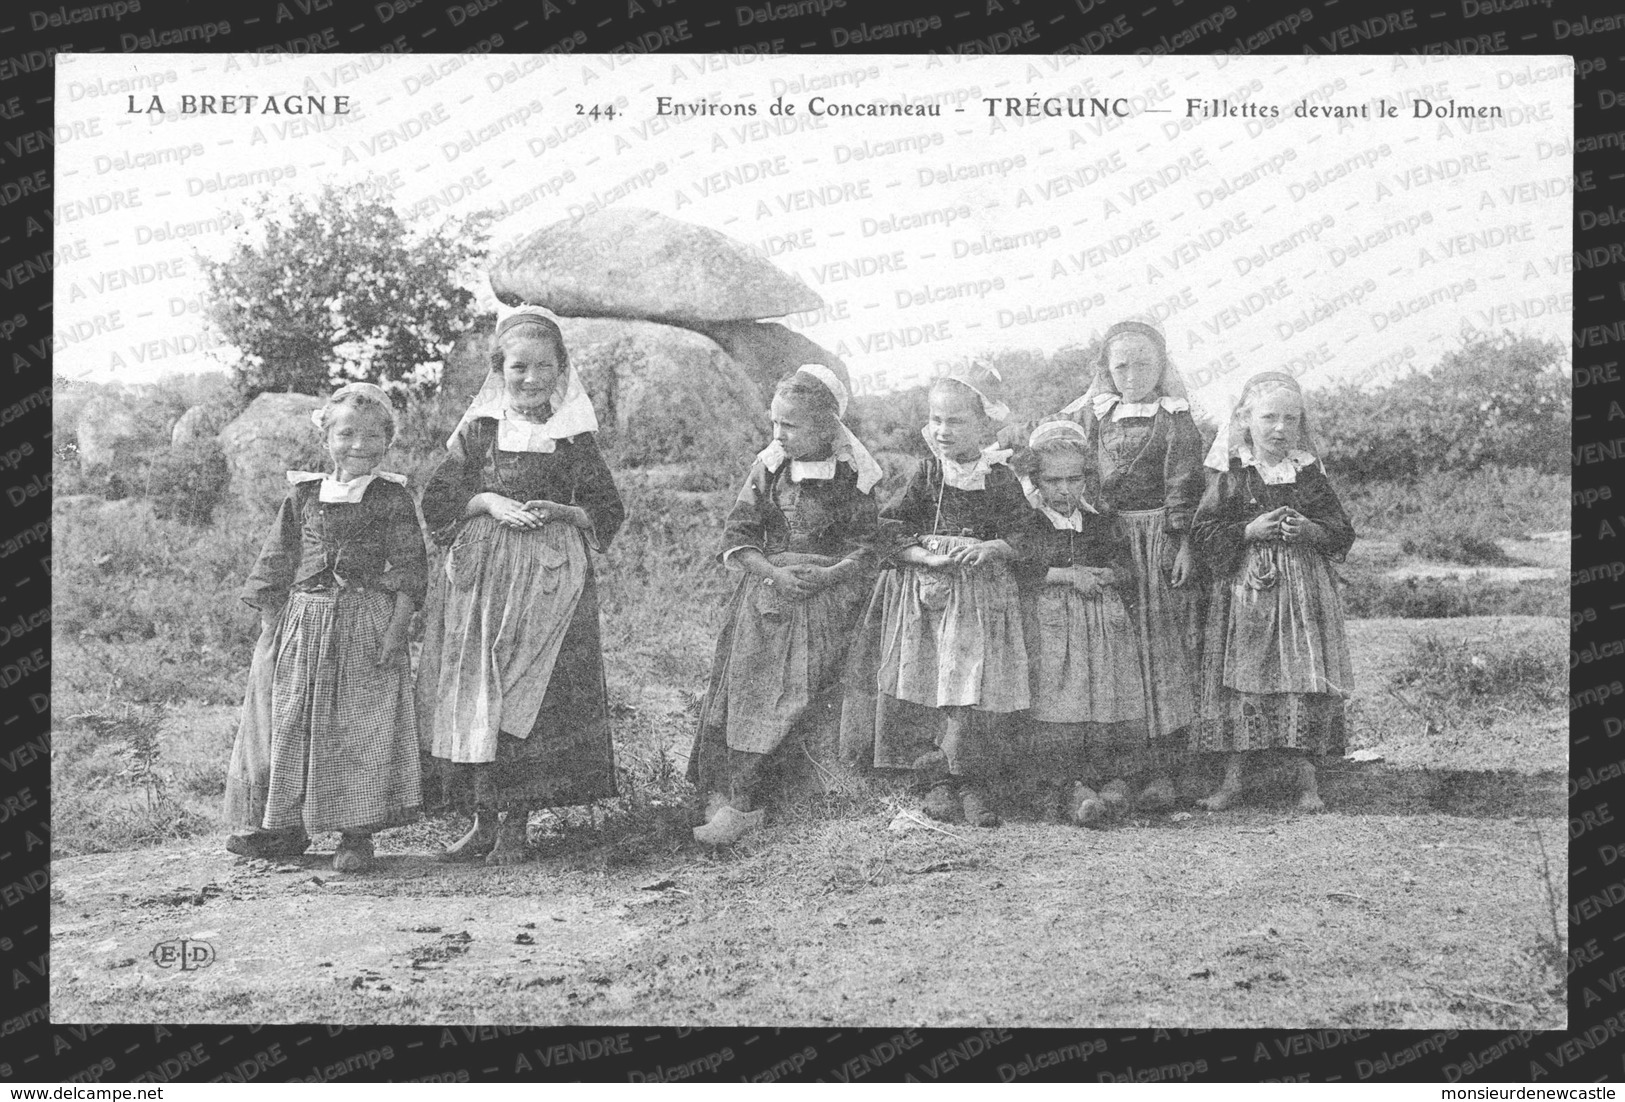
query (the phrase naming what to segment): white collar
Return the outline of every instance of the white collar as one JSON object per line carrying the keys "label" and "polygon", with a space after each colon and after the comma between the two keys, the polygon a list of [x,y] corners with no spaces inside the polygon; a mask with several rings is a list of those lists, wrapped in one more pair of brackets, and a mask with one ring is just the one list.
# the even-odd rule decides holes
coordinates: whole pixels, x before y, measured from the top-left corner
{"label": "white collar", "polygon": [[288,470],[285,477],[291,486],[311,481],[320,481],[318,500],[325,503],[359,503],[363,498],[366,490],[377,477],[404,486],[408,483],[407,477],[393,472],[378,471],[346,481],[341,481],[320,472]]}
{"label": "white collar", "polygon": [[507,408],[506,390],[500,371],[490,371],[481,389],[471,402],[447,443],[448,447],[456,445],[466,425],[478,418],[491,418],[498,422],[498,450],[548,453],[555,452],[558,440],[598,431],[598,424],[592,402],[574,365],[569,365],[562,392],[554,392],[552,414],[544,424],[515,417]]}
{"label": "white collar", "polygon": [[775,439],[756,456],[771,473],[782,469],[787,461],[790,481],[797,483],[808,480],[827,481],[835,477],[840,456],[834,453],[825,459],[814,461],[790,459],[782,444]]}
{"label": "white collar", "polygon": [[596,431],[597,423],[589,399],[583,391],[576,395],[568,396],[558,410],[544,422],[537,422],[515,415],[505,403],[496,416],[498,427],[497,446],[500,451],[550,453],[556,450],[558,439]]}
{"label": "white collar", "polygon": [[1301,449],[1293,449],[1280,461],[1271,465],[1265,465],[1259,461],[1250,445],[1243,443],[1235,453],[1244,466],[1249,466],[1257,470],[1263,482],[1267,485],[1291,484],[1297,482],[1297,471],[1318,461],[1314,455]]}
{"label": "white collar", "polygon": [[1056,528],[1070,528],[1081,533],[1081,522],[1082,514],[1098,515],[1098,511],[1086,501],[1080,501],[1071,518],[1062,516],[1044,504],[1042,492],[1026,475],[1018,475],[1018,479],[1022,487],[1024,496],[1031,508],[1044,514]]}
{"label": "white collar", "polygon": [[790,461],[789,474],[792,482],[797,483],[808,480],[825,481],[833,479],[836,472],[837,460],[833,455],[825,459],[817,461],[795,460]]}
{"label": "white collar", "polygon": [[1013,453],[1013,449],[999,447],[996,442],[985,446],[974,461],[963,462],[944,455],[938,448],[927,426],[922,426],[921,433],[932,453],[941,463],[945,483],[958,489],[969,491],[980,491],[985,489],[986,476],[994,466],[1004,463]]}
{"label": "white collar", "polygon": [[820,461],[790,460],[781,443],[776,439],[758,453],[757,458],[770,471],[777,472],[788,460],[790,464],[789,474],[792,482],[807,480],[829,480],[835,477],[838,462],[843,461],[853,468],[857,476],[857,487],[860,493],[868,494],[883,477],[883,470],[871,454],[843,423],[837,421],[837,430],[830,457]]}
{"label": "white collar", "polygon": [[1075,508],[1068,517],[1045,505],[1039,507],[1040,512],[1048,518],[1052,526],[1058,530],[1065,530],[1069,529],[1074,532],[1081,533],[1083,525],[1084,511],[1080,508]]}
{"label": "white collar", "polygon": [[1125,403],[1118,393],[1102,392],[1093,396],[1091,403],[1096,419],[1104,419],[1109,413],[1113,421],[1131,417],[1152,417],[1161,409],[1172,413],[1186,411],[1190,409],[1189,400],[1162,395],[1149,402]]}

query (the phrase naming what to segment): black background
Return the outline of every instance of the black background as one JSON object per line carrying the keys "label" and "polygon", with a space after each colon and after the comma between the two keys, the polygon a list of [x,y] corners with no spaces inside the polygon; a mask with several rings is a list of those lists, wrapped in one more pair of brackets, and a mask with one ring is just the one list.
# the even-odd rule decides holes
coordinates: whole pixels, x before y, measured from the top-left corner
{"label": "black background", "polygon": [[[1026,1031],[920,1030],[896,1058],[882,1063],[898,1030],[608,1029],[271,1026],[182,1027],[54,1025],[41,1021],[0,1037],[0,1083],[212,1079],[273,1050],[289,1058],[267,1080],[390,1045],[394,1056],[374,1073],[350,1073],[344,1082],[441,1076],[474,1081],[565,1079],[614,1080],[730,1049],[715,1077],[733,1081],[758,1074],[811,1045],[818,1055],[786,1079],[933,1080],[928,1067],[948,1065],[941,1080],[996,1081],[998,1066],[1081,1040],[1107,1040],[1105,1054],[1027,1077],[1028,1083],[1204,1060],[1195,1081],[1242,1081],[1289,1077],[1350,1082],[1445,1080],[1446,1068],[1507,1039],[1506,1032],[1465,1032],[1415,1050],[1430,1034],[1382,1031],[1352,1036],[1334,1031]],[[840,52],[950,52],[1030,20],[1039,38],[1015,48],[1020,53],[1078,52],[1090,32],[1122,15],[1134,30],[1104,51],[1131,54],[1221,8],[1210,0],[1140,0],[1136,3],[959,0],[962,5],[849,3],[838,19],[790,19],[739,27],[731,3],[703,6],[695,0],[638,0],[642,11],[628,16],[626,1],[552,0],[552,13],[527,0],[471,0],[478,13],[453,26],[444,0],[424,0],[382,24],[369,4],[319,0],[257,0],[211,6],[143,0],[138,14],[34,32],[22,4],[0,13],[0,225],[1,269],[50,256],[52,190],[21,194],[30,180],[51,178],[54,50],[120,53],[121,37],[230,17],[233,32],[211,44],[213,50],[279,49],[364,52],[403,42],[414,53],[452,53],[499,32],[504,53],[534,53],[581,31],[580,54],[635,49],[683,19],[690,39],[666,50],[699,53],[751,49],[780,38],[782,52],[832,52],[829,27],[939,14],[943,28],[920,39],[893,39]],[[1581,19],[1579,5],[1513,7],[1523,0],[1423,0],[1414,8],[1362,5],[1350,0],[1303,0],[1314,20],[1268,44],[1269,53],[1506,52],[1604,58],[1608,68],[1576,82],[1575,141],[1625,128],[1625,106],[1605,106],[1611,87],[1625,95],[1625,34],[1607,31],[1560,37],[1555,23]],[[1617,922],[1608,889],[1625,901],[1625,883],[1602,849],[1619,845],[1624,805],[1613,822],[1587,831],[1571,845],[1570,905],[1597,895],[1601,913],[1571,927],[1570,1033],[1539,1033],[1463,1083],[1530,1080],[1543,1083],[1611,1080],[1621,1075],[1625,923]],[[48,1002],[48,845],[49,762],[44,755],[0,774],[0,1004],[9,1020]],[[51,280],[15,274],[0,315],[27,319],[0,351],[5,406],[50,386]],[[1618,368],[1625,266],[1602,262],[1574,273],[1575,370]],[[28,702],[50,689],[35,633],[0,647],[0,756],[47,733],[50,721]],[[39,404],[0,428],[4,449],[28,440],[34,451],[3,479],[26,499],[0,508],[0,540],[47,519],[49,480],[50,406]],[[1597,383],[1576,390],[1574,490],[1610,487],[1613,501],[1625,501],[1625,479],[1608,449],[1587,463],[1581,447],[1625,438],[1611,427],[1608,403],[1625,400],[1621,383]],[[1579,212],[1625,207],[1621,152],[1612,148],[1575,155],[1576,251],[1621,243],[1625,221],[1580,232]],[[48,607],[49,548],[37,543],[6,559],[0,581],[5,622]],[[1574,587],[1574,611],[1596,610],[1573,634],[1575,649],[1620,638],[1625,586],[1606,577]],[[1573,774],[1625,758],[1603,721],[1621,708],[1604,701],[1570,712]],[[1601,519],[1625,527],[1604,501],[1575,515],[1574,569],[1625,557],[1596,532]],[[625,1033],[631,1053],[541,1066],[535,1050]],[[1220,33],[1228,46],[1301,6],[1233,1],[1237,16]],[[1338,29],[1409,9],[1415,26],[1345,49],[1332,37]],[[1619,799],[1617,778],[1581,792],[1570,808],[1575,817]],[[1619,669],[1616,662],[1581,666],[1574,693]],[[30,152],[20,137],[41,131],[48,140]]]}

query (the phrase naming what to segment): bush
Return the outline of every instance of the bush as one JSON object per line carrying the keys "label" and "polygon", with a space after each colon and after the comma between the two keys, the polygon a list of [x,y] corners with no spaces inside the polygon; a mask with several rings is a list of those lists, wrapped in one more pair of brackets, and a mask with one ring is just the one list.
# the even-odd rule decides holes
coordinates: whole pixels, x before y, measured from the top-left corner
{"label": "bush", "polygon": [[208,318],[240,356],[231,368],[248,399],[268,390],[321,394],[343,381],[418,379],[424,365],[443,362],[456,340],[477,316],[475,295],[463,284],[489,233],[489,213],[447,220],[437,227],[411,226],[387,203],[328,184],[316,198],[263,195],[250,203],[245,226],[225,260],[199,257],[206,283],[205,305]]}
{"label": "bush", "polygon": [[1498,615],[1567,616],[1569,593],[1559,578],[1518,583],[1494,584],[1451,578],[1392,578],[1363,571],[1352,577],[1343,591],[1345,614],[1352,619],[1397,618],[1432,619]]}
{"label": "bush", "polygon": [[174,519],[193,525],[208,525],[230,481],[230,473],[224,456],[217,444],[209,440],[158,453],[145,466],[143,481],[156,517],[163,520]]}
{"label": "bush", "polygon": [[1471,521],[1445,520],[1423,526],[1401,537],[1401,550],[1408,554],[1414,554],[1434,562],[1448,562],[1469,565],[1501,565],[1512,561],[1499,544],[1477,532]]}
{"label": "bush", "polygon": [[1486,466],[1470,472],[1431,472],[1413,481],[1338,481],[1335,485],[1358,534],[1382,532],[1402,534],[1440,526],[1466,525],[1481,539],[1514,538],[1540,532],[1566,529],[1571,521],[1568,472],[1546,473],[1527,468]]}
{"label": "bush", "polygon": [[1552,475],[1568,471],[1572,401],[1565,347],[1555,341],[1510,336],[1469,338],[1426,372],[1417,371],[1375,391],[1348,384],[1312,394],[1307,401],[1323,458],[1333,476],[1408,483],[1442,471],[1474,471],[1486,466],[1527,467]]}
{"label": "bush", "polygon": [[1430,633],[1412,641],[1407,658],[1391,679],[1393,688],[1410,689],[1446,708],[1488,720],[1498,709],[1545,709],[1564,699],[1567,691],[1567,671],[1564,656],[1547,648],[1509,642],[1492,647],[1477,647],[1461,641],[1447,642]]}

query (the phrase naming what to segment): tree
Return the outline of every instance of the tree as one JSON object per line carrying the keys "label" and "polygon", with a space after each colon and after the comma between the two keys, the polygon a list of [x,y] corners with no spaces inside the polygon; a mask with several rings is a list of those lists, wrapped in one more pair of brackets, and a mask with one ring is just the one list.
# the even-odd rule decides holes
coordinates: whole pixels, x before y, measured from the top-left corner
{"label": "tree", "polygon": [[243,223],[245,236],[223,262],[199,257],[206,276],[207,316],[240,355],[231,366],[247,398],[267,390],[321,394],[346,381],[410,380],[427,389],[435,382],[421,378],[419,368],[445,360],[453,341],[475,321],[474,294],[463,285],[490,231],[487,214],[449,220],[433,231],[414,232],[383,200],[329,185],[313,200],[296,195],[280,207],[267,195],[252,203]]}

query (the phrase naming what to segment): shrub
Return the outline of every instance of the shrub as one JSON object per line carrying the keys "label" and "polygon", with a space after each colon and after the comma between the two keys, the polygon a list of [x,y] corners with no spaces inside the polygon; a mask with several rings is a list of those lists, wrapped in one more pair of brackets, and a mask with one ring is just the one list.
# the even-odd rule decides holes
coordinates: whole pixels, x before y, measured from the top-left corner
{"label": "shrub", "polygon": [[1383,481],[1339,480],[1335,485],[1357,531],[1363,535],[1375,532],[1407,533],[1441,525],[1469,525],[1473,533],[1484,539],[1515,537],[1567,528],[1570,519],[1569,482],[1567,472],[1547,473],[1524,467],[1486,466],[1470,472],[1434,471],[1410,481]]}
{"label": "shrub", "polygon": [[1499,565],[1512,561],[1500,545],[1476,531],[1476,525],[1469,521],[1445,519],[1423,525],[1401,536],[1401,550],[1408,554],[1415,554],[1432,561],[1457,563],[1469,565]]}
{"label": "shrub", "polygon": [[416,378],[424,365],[441,362],[477,315],[475,297],[463,283],[487,236],[490,218],[486,212],[449,220],[434,229],[410,226],[386,201],[354,194],[329,183],[316,198],[263,196],[250,203],[249,217],[226,259],[200,258],[206,283],[205,306],[210,321],[240,354],[232,368],[247,398],[268,390],[319,394],[348,379],[388,380]]}
{"label": "shrub", "polygon": [[1319,445],[1331,474],[1406,483],[1440,471],[1473,471],[1485,466],[1528,467],[1550,474],[1567,472],[1572,402],[1565,347],[1554,341],[1523,337],[1470,337],[1426,372],[1416,371],[1377,390],[1345,385],[1313,393],[1308,400]]}
{"label": "shrub", "polygon": [[225,458],[218,445],[211,440],[199,442],[160,452],[145,464],[143,475],[147,497],[151,500],[155,516],[161,519],[174,519],[193,525],[208,525],[229,483],[230,473]]}
{"label": "shrub", "polygon": [[1393,578],[1365,571],[1348,571],[1350,583],[1343,588],[1344,613],[1351,618],[1399,618],[1432,619],[1500,615],[1567,616],[1569,592],[1561,580],[1556,578],[1513,583],[1493,584],[1456,578]]}
{"label": "shrub", "polygon": [[1445,709],[1488,720],[1499,709],[1545,709],[1564,699],[1567,689],[1567,671],[1564,656],[1547,648],[1502,640],[1494,647],[1475,646],[1463,641],[1447,642],[1430,633],[1412,641],[1406,660],[1390,679],[1393,688],[1414,690]]}

